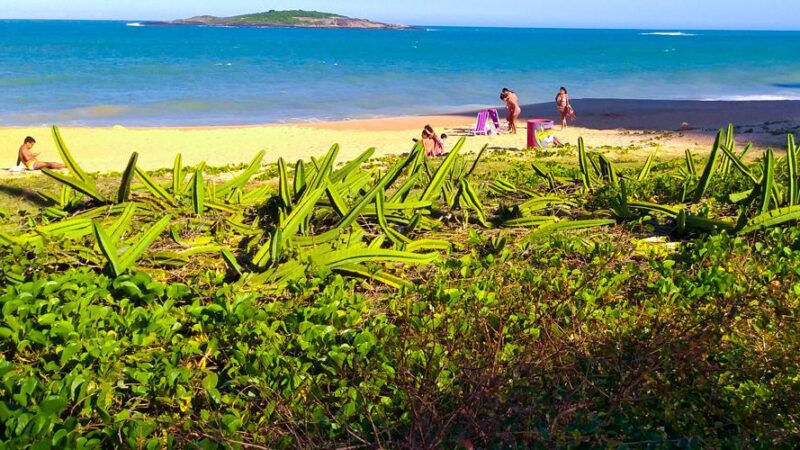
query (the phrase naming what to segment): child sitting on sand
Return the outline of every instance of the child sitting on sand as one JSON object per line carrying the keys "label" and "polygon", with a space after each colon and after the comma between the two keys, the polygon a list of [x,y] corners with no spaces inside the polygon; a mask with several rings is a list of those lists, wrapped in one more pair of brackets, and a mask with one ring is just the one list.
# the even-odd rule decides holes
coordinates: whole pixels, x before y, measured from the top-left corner
{"label": "child sitting on sand", "polygon": [[33,153],[32,149],[36,142],[33,137],[29,136],[25,138],[23,145],[19,149],[18,153],[17,166],[22,164],[29,170],[39,170],[44,168],[57,170],[66,168],[65,164],[50,162],[44,162],[36,160],[40,153]]}

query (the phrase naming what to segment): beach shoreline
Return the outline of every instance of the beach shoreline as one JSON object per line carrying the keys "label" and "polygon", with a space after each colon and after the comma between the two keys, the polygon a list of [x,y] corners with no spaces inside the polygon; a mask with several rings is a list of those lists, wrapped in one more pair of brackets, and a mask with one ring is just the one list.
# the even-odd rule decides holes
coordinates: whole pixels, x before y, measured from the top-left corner
{"label": "beach shoreline", "polygon": [[[321,155],[334,143],[341,145],[340,160],[344,161],[371,147],[375,147],[377,156],[407,152],[413,145],[412,141],[426,124],[450,136],[449,147],[461,136],[468,136],[464,152],[477,151],[486,144],[492,149],[522,150],[526,147],[525,120],[518,135],[471,136],[476,111],[465,111],[461,113],[425,116],[404,116],[331,122],[303,122],[232,126],[148,127],[62,127],[61,132],[72,153],[86,170],[103,172],[123,170],[131,152],[138,152],[140,165],[146,169],[170,168],[175,154],[181,152],[186,165],[203,161],[212,166],[224,166],[248,162],[258,150],[267,149],[266,162],[275,162],[280,156],[289,162]],[[658,146],[662,158],[680,157],[687,147],[700,156],[709,150],[717,129],[731,122],[737,126],[737,139],[741,142],[753,142],[755,150],[770,147],[783,148],[787,133],[800,131],[800,101],[697,101],[598,99],[579,99],[572,101],[579,120],[565,132],[557,124],[555,133],[561,142],[575,145],[578,137],[583,137],[590,148],[624,149],[627,158],[639,158]],[[0,127],[0,146],[3,150],[3,168],[12,165],[18,148],[25,136],[35,136],[41,160],[59,160],[48,127]],[[557,113],[551,103],[523,106],[524,118],[542,117],[557,120]],[[497,107],[502,120],[506,111]]]}

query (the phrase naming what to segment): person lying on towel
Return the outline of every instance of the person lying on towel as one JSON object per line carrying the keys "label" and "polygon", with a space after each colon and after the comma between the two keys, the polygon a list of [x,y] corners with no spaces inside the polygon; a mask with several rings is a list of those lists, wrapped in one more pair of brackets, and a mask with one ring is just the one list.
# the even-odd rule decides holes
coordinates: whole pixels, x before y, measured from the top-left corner
{"label": "person lying on towel", "polygon": [[25,138],[23,145],[19,148],[17,165],[23,164],[28,170],[39,170],[44,168],[56,170],[66,168],[65,164],[59,163],[38,161],[37,158],[40,155],[31,151],[36,142],[33,137],[29,136]]}

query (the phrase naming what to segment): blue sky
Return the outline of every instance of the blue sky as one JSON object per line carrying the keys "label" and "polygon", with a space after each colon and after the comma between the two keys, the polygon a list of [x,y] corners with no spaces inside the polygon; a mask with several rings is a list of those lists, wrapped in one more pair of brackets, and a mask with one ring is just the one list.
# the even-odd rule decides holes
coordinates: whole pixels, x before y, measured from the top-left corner
{"label": "blue sky", "polygon": [[284,1],[236,0],[58,0],[0,0],[0,18],[157,20],[179,18],[202,14],[231,15],[274,9],[313,9],[339,13],[350,16],[397,23],[428,25],[505,26],[556,27],[688,29],[763,29],[794,30],[800,29],[800,0],[761,0],[756,2],[740,0],[564,0],[560,2],[546,2],[531,0],[488,1],[484,0],[342,0],[335,2],[320,0]]}

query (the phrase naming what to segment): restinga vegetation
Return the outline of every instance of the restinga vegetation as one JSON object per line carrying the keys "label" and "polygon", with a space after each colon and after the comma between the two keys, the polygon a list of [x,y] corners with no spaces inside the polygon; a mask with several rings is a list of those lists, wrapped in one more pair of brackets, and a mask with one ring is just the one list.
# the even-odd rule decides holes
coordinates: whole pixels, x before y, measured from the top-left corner
{"label": "restinga vegetation", "polygon": [[[116,244],[104,234],[102,221],[113,221],[114,215],[132,211],[111,206],[134,205],[139,218],[173,216],[172,232],[190,227],[217,236],[220,246],[197,245],[201,249],[161,250],[159,260],[168,263],[184,263],[188,254],[213,250],[248,285],[255,281],[277,292],[327,261],[339,261],[334,268],[380,282],[385,272],[369,272],[363,263],[400,262],[431,262],[432,254],[420,257],[415,251],[450,248],[441,241],[425,236],[453,220],[469,223],[472,214],[478,227],[538,227],[536,237],[557,231],[612,224],[608,221],[593,219],[573,221],[566,209],[576,207],[580,199],[542,195],[522,189],[499,177],[487,186],[495,198],[508,199],[494,212],[487,208],[468,178],[478,166],[484,148],[469,168],[459,153],[464,141],[460,140],[438,167],[431,168],[420,147],[385,170],[361,168],[374,155],[374,148],[334,171],[338,147],[334,145],[320,161],[296,162],[291,180],[285,161],[278,160],[278,191],[275,196],[261,187],[247,192],[246,185],[259,172],[265,152],[259,153],[242,173],[219,185],[203,180],[204,163],[193,169],[188,183],[180,154],[176,157],[170,183],[159,183],[137,165],[138,155],[134,153],[123,173],[115,202],[110,201],[71,155],[57,128],[53,127],[53,139],[71,175],[48,171],[44,173],[65,185],[55,206],[45,212],[54,222],[18,236],[5,236],[4,241],[21,243],[40,242],[54,235],[80,240],[93,230],[107,266],[114,275],[122,275],[147,249],[138,247],[136,254],[117,262]],[[680,232],[725,230],[747,233],[792,220],[797,196],[797,149],[790,135],[786,160],[786,186],[776,185],[776,160],[771,150],[765,154],[760,178],[736,155],[732,126],[717,135],[710,157],[698,178],[693,156],[687,149],[681,201],[690,193],[695,202],[704,198],[715,176],[728,176],[732,167],[746,178],[750,189],[731,194],[741,214],[735,219],[696,214],[686,205],[662,205],[627,198],[626,179],[605,155],[588,155],[582,138],[578,143],[578,179],[556,178],[533,163],[533,172],[542,177],[551,191],[563,183],[582,183],[584,196],[607,186],[621,191],[612,198],[607,211],[594,211],[595,217],[610,216],[621,222],[638,220],[642,215],[656,214],[674,222]],[[641,184],[649,179],[657,153],[651,153],[634,179]],[[85,195],[94,206],[71,218],[67,211],[78,208],[73,192]],[[567,215],[540,216],[532,214],[556,206]],[[140,182],[130,203],[131,183],[135,177]],[[191,223],[191,214],[206,219],[204,224]],[[148,239],[137,238],[137,243],[155,241],[158,235],[148,235]],[[257,215],[251,208],[265,205]],[[220,228],[228,228],[222,240]],[[517,201],[517,206],[509,206],[506,201]],[[152,228],[162,232],[167,225]],[[280,269],[285,265],[295,269],[288,271]],[[348,266],[340,261],[355,261]]]}
{"label": "restinga vegetation", "polygon": [[419,145],[404,155],[376,158],[374,148],[341,163],[339,145],[307,161],[265,163],[265,151],[229,173],[202,163],[187,166],[181,155],[164,171],[144,171],[141,156],[133,153],[120,175],[86,173],[55,127],[52,135],[67,172],[44,171],[38,209],[0,213],[0,350],[0,438],[6,448],[136,448],[459,447],[472,443],[481,447],[644,446],[736,447],[756,440],[787,448],[800,444],[798,304],[800,281],[798,146],[790,135],[786,149],[768,150],[759,158],[746,159],[751,146],[737,147],[733,126],[720,130],[706,159],[689,150],[678,161],[663,160],[655,147],[643,163],[632,163],[579,143],[556,149],[572,161],[562,164],[485,149],[466,155],[462,138],[443,159],[428,159]]}
{"label": "restinga vegetation", "polygon": [[[203,180],[204,163],[194,169],[186,188],[180,154],[176,157],[171,181],[163,185],[145,171],[135,166],[139,156],[134,153],[122,176],[116,204],[125,205],[129,198],[134,173],[146,195],[137,193],[132,201],[142,217],[175,217],[171,224],[163,219],[139,236],[133,237],[128,251],[136,250],[118,259],[117,244],[107,237],[99,220],[92,223],[97,243],[110,273],[117,277],[131,268],[164,229],[185,230],[191,221],[190,214],[202,217],[207,210],[214,211],[205,224],[193,225],[193,229],[220,235],[214,222],[221,220],[234,224],[219,246],[198,245],[203,253],[218,252],[220,259],[228,264],[232,272],[241,273],[241,285],[280,292],[289,284],[323,268],[361,276],[379,282],[385,279],[385,271],[370,271],[365,264],[386,263],[422,264],[432,262],[438,253],[419,253],[427,250],[446,251],[451,247],[446,241],[427,238],[425,234],[442,225],[442,219],[458,220],[457,211],[465,224],[470,223],[470,214],[474,215],[478,226],[489,228],[494,226],[527,227],[542,225],[539,236],[558,231],[610,225],[608,220],[569,221],[556,216],[540,221],[518,217],[490,216],[468,178],[477,166],[485,147],[469,167],[459,153],[465,141],[461,139],[436,168],[431,168],[420,145],[405,157],[384,170],[363,171],[362,166],[375,152],[370,149],[338,170],[334,170],[339,147],[334,145],[319,162],[313,160],[309,171],[303,162],[297,162],[295,175],[303,178],[290,180],[285,162],[278,160],[278,194],[273,196],[262,190],[257,198],[245,191],[246,184],[258,171],[265,153],[259,153],[241,174],[220,185]],[[46,173],[70,189],[85,193],[97,206],[82,213],[112,221],[114,214],[126,211],[109,209],[107,198],[98,192],[94,181],[77,164],[54,126],[53,135],[72,175],[68,178],[52,171]],[[162,249],[155,260],[169,265],[187,263],[189,254],[197,254],[191,248],[178,251]],[[82,239],[90,230],[85,218],[64,220],[60,225],[64,227],[76,220],[81,220],[82,227],[66,236]],[[601,157],[602,177],[612,183],[618,182],[613,164]],[[252,214],[248,205],[265,205],[256,221],[248,223],[246,218]],[[36,238],[29,234],[10,239],[27,243]],[[541,199],[535,195],[523,201],[527,206]],[[511,192],[518,192],[509,183],[497,180]],[[411,176],[422,166],[425,177]],[[392,203],[386,202],[386,192],[392,192]]]}

